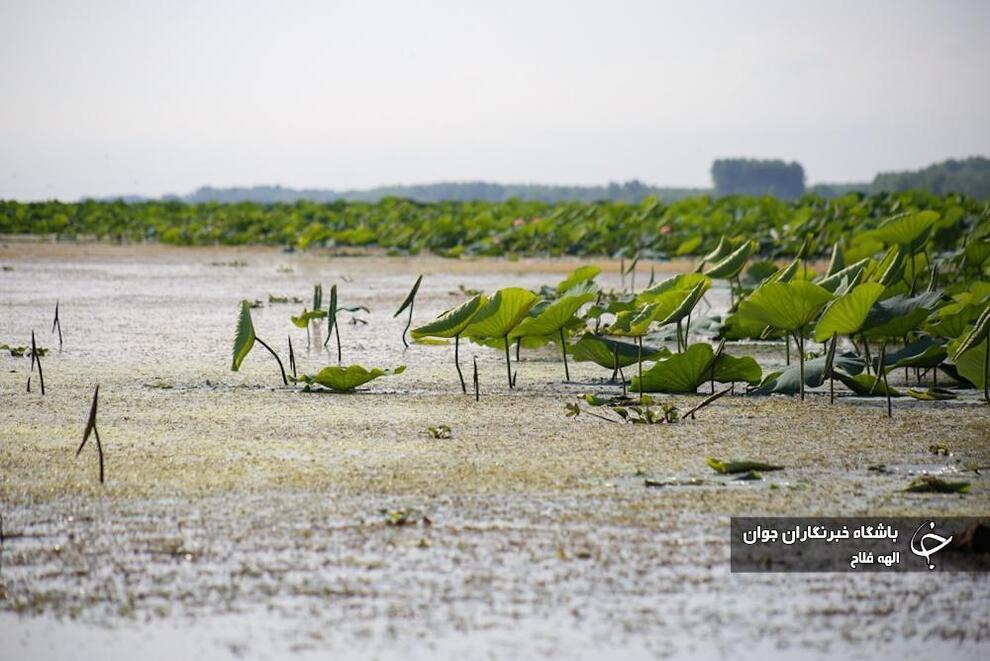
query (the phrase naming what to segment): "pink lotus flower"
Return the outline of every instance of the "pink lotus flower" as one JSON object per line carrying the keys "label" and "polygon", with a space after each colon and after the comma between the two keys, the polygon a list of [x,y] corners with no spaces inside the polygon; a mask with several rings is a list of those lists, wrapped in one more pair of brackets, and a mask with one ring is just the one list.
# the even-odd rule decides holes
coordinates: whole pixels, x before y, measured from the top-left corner
{"label": "pink lotus flower", "polygon": [[512,226],[515,228],[521,227],[525,224],[525,220],[522,218],[517,218],[513,221]]}
{"label": "pink lotus flower", "polygon": [[668,235],[672,232],[672,228],[669,226],[662,226],[659,231],[661,235]]}

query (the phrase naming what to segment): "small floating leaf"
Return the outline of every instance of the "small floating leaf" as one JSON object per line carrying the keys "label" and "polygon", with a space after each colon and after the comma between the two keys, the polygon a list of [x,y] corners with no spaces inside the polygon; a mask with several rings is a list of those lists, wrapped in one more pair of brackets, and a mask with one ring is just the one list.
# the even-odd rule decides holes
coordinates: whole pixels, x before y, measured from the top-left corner
{"label": "small floating leaf", "polygon": [[969,493],[972,483],[964,481],[947,481],[931,475],[923,475],[913,480],[904,491],[915,493]]}
{"label": "small floating leaf", "polygon": [[253,346],[256,337],[250,312],[251,304],[248,300],[241,301],[241,307],[233,348],[232,371],[238,371],[240,366]]}
{"label": "small floating leaf", "polygon": [[770,464],[765,462],[744,460],[730,461],[722,461],[711,457],[707,457],[706,462],[712,469],[721,474],[728,474],[745,473],[753,471],[771,471],[782,470],[784,466]]}

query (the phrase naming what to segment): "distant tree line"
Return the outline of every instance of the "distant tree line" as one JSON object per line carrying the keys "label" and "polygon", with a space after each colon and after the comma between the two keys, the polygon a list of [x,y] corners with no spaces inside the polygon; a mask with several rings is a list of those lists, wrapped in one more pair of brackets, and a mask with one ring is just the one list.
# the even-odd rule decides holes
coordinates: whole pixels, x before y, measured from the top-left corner
{"label": "distant tree line", "polygon": [[765,160],[734,158],[714,160],[711,170],[716,195],[752,195],[756,196],[769,195],[786,199],[795,199],[805,193],[805,175],[803,167],[797,162],[787,163],[781,160]]}
{"label": "distant tree line", "polygon": [[872,184],[872,192],[896,192],[915,189],[926,190],[939,195],[954,193],[961,193],[977,199],[990,199],[990,159],[979,157],[973,157],[961,160],[952,159],[915,171],[879,173]]}
{"label": "distant tree line", "polygon": [[565,186],[526,184],[501,184],[481,181],[459,182],[443,182],[430,184],[386,186],[363,190],[298,189],[275,186],[236,187],[228,188],[202,187],[182,198],[172,196],[168,198],[194,203],[214,202],[225,203],[252,202],[275,203],[293,203],[299,201],[329,202],[339,200],[355,202],[376,202],[387,197],[398,197],[425,203],[443,201],[472,201],[503,202],[513,199],[551,203],[570,201],[584,202],[611,201],[638,203],[650,196],[672,201],[708,193],[707,189],[675,188],[649,186],[638,180],[632,180],[622,183],[613,182],[605,186]]}
{"label": "distant tree line", "polygon": [[[277,186],[231,187],[202,187],[186,196],[166,195],[162,200],[195,203],[236,203],[247,202],[292,204],[301,201],[318,202],[376,202],[388,197],[404,198],[423,203],[444,201],[457,202],[505,202],[513,199],[546,203],[615,201],[636,204],[651,196],[669,202],[713,193],[717,196],[735,195],[772,196],[792,201],[806,192],[830,199],[853,193],[864,194],[921,190],[940,195],[958,192],[977,199],[990,199],[990,158],[975,157],[962,160],[948,160],[917,171],[879,173],[873,182],[821,183],[806,188],[804,168],[796,162],[734,158],[714,160],[711,171],[715,189],[662,187],[649,185],[635,179],[622,183],[612,182],[604,186],[569,186],[526,184],[502,184],[480,181],[442,182],[430,184],[385,186],[362,190],[300,189]],[[148,199],[136,196],[111,197],[128,202],[139,202]]]}

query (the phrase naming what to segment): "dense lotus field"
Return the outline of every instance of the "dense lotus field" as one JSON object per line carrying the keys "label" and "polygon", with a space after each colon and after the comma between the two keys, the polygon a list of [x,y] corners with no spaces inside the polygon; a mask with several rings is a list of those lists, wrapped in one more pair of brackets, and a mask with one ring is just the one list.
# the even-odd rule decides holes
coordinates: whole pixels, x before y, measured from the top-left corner
{"label": "dense lotus field", "polygon": [[[634,291],[631,272],[628,287],[606,291],[597,285],[598,266],[582,266],[558,283],[536,291],[510,286],[491,293],[465,292],[470,298],[410,332],[414,341],[454,343],[454,363],[463,393],[469,390],[457,356],[461,338],[505,352],[507,386],[513,389],[516,378],[511,355],[553,343],[559,346],[564,378],[569,380],[568,359],[598,363],[626,388],[625,368],[636,367],[628,388],[639,397],[640,407],[654,402],[643,393],[696,393],[707,383],[713,399],[738,385],[751,394],[805,395],[805,388],[828,384],[833,396],[836,381],[857,395],[886,397],[889,416],[891,398],[908,395],[924,400],[952,399],[957,394],[938,385],[941,371],[944,385],[980,388],[989,404],[987,376],[990,365],[990,282],[986,277],[990,244],[985,237],[990,225],[987,214],[945,220],[942,214],[931,209],[894,214],[871,227],[852,230],[832,243],[829,262],[817,272],[807,264],[817,239],[808,232],[790,259],[771,261],[759,256],[760,242],[755,238],[722,236],[715,247],[698,261],[696,268]],[[389,369],[342,366],[338,312],[356,310],[338,305],[337,284],[332,286],[329,303],[324,310],[321,285],[316,285],[312,306],[290,320],[301,329],[323,318],[329,321],[325,345],[334,337],[338,362],[313,375],[297,375],[291,354],[292,379],[310,388],[346,391],[389,373]],[[780,341],[788,368],[765,374],[753,357],[728,353],[725,341]],[[231,368],[237,370],[257,340],[251,318],[251,302],[242,302]],[[699,305],[716,280],[727,283],[732,299],[725,315],[701,315]],[[408,332],[421,275],[394,315],[409,311]],[[888,373],[904,368],[906,386],[917,385],[903,393],[890,386]],[[665,420],[663,413],[638,407],[633,413],[649,422]],[[627,392],[610,405],[628,420]],[[279,361],[283,383],[290,381],[276,351],[258,340]],[[584,399],[591,407],[610,403],[593,395]],[[716,382],[730,387],[716,394]]]}
{"label": "dense lotus field", "polygon": [[464,255],[610,255],[658,259],[709,254],[724,235],[734,244],[751,240],[754,254],[766,258],[794,257],[803,247],[805,257],[827,257],[833,244],[844,239],[854,261],[873,254],[885,244],[885,236],[874,232],[893,215],[926,211],[936,215],[923,241],[925,255],[942,257],[948,252],[968,249],[966,265],[978,269],[987,258],[989,204],[957,195],[941,197],[918,191],[865,197],[857,194],[831,199],[808,195],[792,203],[771,197],[688,198],[668,204],[650,197],[638,204],[612,202],[551,204],[531,201],[418,203],[389,197],[377,203],[187,204],[172,200],[137,203],[84,201],[80,203],[0,201],[0,234],[44,234],[66,239],[93,238],[132,242],[153,241],[179,245],[264,244],[292,247],[379,246],[399,255],[430,252],[453,257]]}

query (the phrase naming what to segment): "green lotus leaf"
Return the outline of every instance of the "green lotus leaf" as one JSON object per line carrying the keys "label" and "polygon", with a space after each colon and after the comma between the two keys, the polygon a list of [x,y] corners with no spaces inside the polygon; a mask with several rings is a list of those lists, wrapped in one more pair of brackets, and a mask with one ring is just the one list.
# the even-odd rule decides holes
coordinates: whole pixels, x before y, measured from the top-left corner
{"label": "green lotus leaf", "polygon": [[733,251],[732,242],[728,240],[726,236],[722,235],[716,247],[702,258],[702,262],[715,262],[723,259]]}
{"label": "green lotus leaf", "polygon": [[512,287],[498,290],[488,302],[477,313],[464,331],[465,336],[476,338],[493,338],[504,337],[524,319],[530,309],[536,304],[538,298],[533,292],[521,288]]}
{"label": "green lotus leaf", "polygon": [[845,282],[849,284],[857,283],[871,260],[867,258],[858,261],[848,266],[833,274],[829,275],[816,283],[825,289],[834,292]]}
{"label": "green lotus leaf", "polygon": [[904,246],[913,246],[924,240],[939,217],[939,213],[929,210],[892,217],[887,220],[871,233],[874,238],[888,245],[893,244]]}
{"label": "green lotus leaf", "polygon": [[956,395],[950,391],[940,388],[930,388],[926,390],[912,389],[906,391],[909,396],[922,401],[943,401],[957,399]]}
{"label": "green lotus leaf", "polygon": [[954,359],[956,369],[959,375],[964,378],[980,390],[984,387],[984,370],[986,355],[986,342],[978,344],[974,347],[960,354],[957,351],[953,353],[959,355]]}
{"label": "green lotus leaf", "polygon": [[723,352],[716,360],[715,365],[714,380],[720,383],[734,383],[743,382],[753,385],[760,384],[762,377],[762,369],[755,359],[750,356],[736,357]]}
{"label": "green lotus leaf", "polygon": [[312,308],[315,310],[319,310],[322,306],[322,284],[318,283],[314,286],[313,303]]}
{"label": "green lotus leaf", "polygon": [[971,483],[964,481],[948,481],[933,475],[923,475],[916,478],[903,491],[915,493],[940,493],[944,494],[955,493],[968,493],[971,488]]}
{"label": "green lotus leaf", "polygon": [[965,246],[964,253],[969,266],[978,268],[984,265],[990,257],[990,241],[982,240],[984,241],[971,241]]}
{"label": "green lotus leaf", "polygon": [[487,302],[487,297],[480,293],[458,306],[448,310],[441,314],[432,322],[412,330],[411,334],[414,339],[418,339],[426,337],[451,338],[462,333],[478,312]]}
{"label": "green lotus leaf", "polygon": [[845,268],[845,258],[844,251],[840,242],[835,242],[833,247],[829,264],[826,273],[826,278],[832,276],[841,271]]}
{"label": "green lotus leaf", "polygon": [[[765,376],[759,387],[749,394],[764,395],[777,394],[794,395],[800,393],[800,365],[794,364],[781,371],[771,373]],[[827,368],[827,356],[822,356],[805,362],[804,366],[806,387],[817,387],[822,385],[828,377]],[[840,370],[847,374],[859,374],[864,368],[864,362],[854,353],[844,353],[833,357],[833,369],[836,376]]]}
{"label": "green lotus leaf", "polygon": [[773,331],[766,333],[768,326],[749,304],[745,299],[739,303],[737,311],[727,316],[718,333],[719,338],[732,341],[746,339],[765,339],[782,335],[780,331]]}
{"label": "green lotus leaf", "polygon": [[861,328],[862,333],[872,339],[901,338],[920,327],[935,308],[941,297],[941,292],[926,292],[912,297],[902,294],[875,302]]}
{"label": "green lotus leaf", "polygon": [[[581,362],[593,362],[606,369],[612,369],[618,362],[618,367],[625,367],[637,363],[640,354],[639,348],[636,344],[619,341],[587,333],[577,342],[567,346],[567,353],[575,360]],[[671,354],[667,348],[657,348],[644,345],[642,349],[642,357],[643,361],[658,359]]]}
{"label": "green lotus leaf", "polygon": [[299,328],[305,329],[313,319],[321,319],[327,317],[327,312],[322,310],[314,310],[310,311],[305,310],[298,316],[290,316],[290,319],[293,324]]}
{"label": "green lotus leaf", "polygon": [[697,234],[686,239],[679,244],[675,252],[675,256],[683,256],[693,254],[699,247],[702,244],[704,236]]}
{"label": "green lotus leaf", "polygon": [[823,342],[827,340],[835,333],[846,336],[852,335],[860,330],[874,304],[884,292],[885,287],[878,283],[865,283],[855,287],[852,291],[836,299],[829,305],[816,325],[814,337],[816,342]]}
{"label": "green lotus leaf", "polygon": [[[936,367],[944,361],[948,355],[946,347],[927,335],[910,343],[896,352],[887,353],[884,358],[884,365],[888,372],[894,368],[910,367],[928,369]],[[878,365],[880,359],[876,358],[873,364]]]}
{"label": "green lotus leaf", "polygon": [[589,291],[582,293],[568,294],[542,308],[536,316],[526,316],[510,333],[510,338],[537,336],[554,336],[573,319],[575,314],[584,304],[594,300],[596,293]]}
{"label": "green lotus leaf", "polygon": [[642,304],[654,303],[672,293],[678,291],[685,293],[692,291],[700,284],[704,285],[705,292],[711,286],[711,278],[701,273],[683,273],[667,279],[648,288],[639,293],[636,298],[637,303]]}
{"label": "green lotus leaf", "polygon": [[[657,361],[650,369],[643,372],[642,379],[642,392],[689,393],[695,393],[700,385],[712,378],[714,365],[717,375],[717,363],[715,359],[715,351],[708,343],[697,343],[688,347],[686,351]],[[726,362],[723,377],[729,380],[748,381],[753,373],[752,365],[744,357]],[[630,388],[633,392],[640,392],[640,379],[636,375],[632,380]]]}
{"label": "green lotus leaf", "polygon": [[705,275],[713,279],[732,279],[738,275],[755,249],[755,242],[747,240],[744,244],[729,254],[713,265],[711,269],[705,271]]}
{"label": "green lotus leaf", "polygon": [[954,359],[958,359],[962,354],[984,343],[990,331],[990,305],[987,305],[976,321],[972,329],[966,335],[955,350],[953,355]]}
{"label": "green lotus leaf", "polygon": [[396,375],[400,374],[405,370],[405,366],[400,366],[392,370],[376,368],[369,370],[357,364],[346,367],[334,365],[323,368],[315,375],[303,375],[295,380],[311,385],[318,385],[336,391],[342,392],[351,391],[360,386],[382,376],[391,374]]}
{"label": "green lotus leaf", "polygon": [[[746,269],[743,281],[749,284],[760,284],[772,278],[782,270],[774,262],[767,260],[758,260],[760,261],[751,262]],[[791,263],[796,264],[796,260]]]}
{"label": "green lotus leaf", "polygon": [[231,368],[232,371],[238,371],[240,366],[252,348],[254,344],[256,337],[250,310],[251,310],[251,302],[246,300],[242,300],[235,337],[233,345],[233,358]]}
{"label": "green lotus leaf", "polygon": [[777,270],[762,282],[762,284],[766,284],[774,282],[788,282],[792,280],[798,272],[799,267],[801,263],[799,259],[794,259],[785,266]]}
{"label": "green lotus leaf", "polygon": [[564,279],[557,284],[556,291],[558,295],[562,294],[576,285],[593,280],[601,271],[600,267],[592,265],[584,265],[574,270]]}
{"label": "green lotus leaf", "polygon": [[726,474],[747,473],[751,471],[771,471],[782,470],[784,466],[771,464],[766,462],[745,460],[724,461],[711,457],[707,457],[706,462],[708,466],[720,474]]}
{"label": "green lotus leaf", "polygon": [[[327,339],[330,340],[330,333],[337,324],[337,285],[332,285],[330,288],[330,303],[327,307],[327,317],[330,321],[330,324],[327,328]],[[339,334],[340,330],[338,327],[337,331]]]}
{"label": "green lotus leaf", "polygon": [[850,375],[840,371],[835,371],[835,377],[858,396],[874,396],[883,397],[887,396],[889,390],[890,397],[900,397],[904,395],[892,387],[886,387],[881,379],[874,375],[862,373],[855,375]]}
{"label": "green lotus leaf", "polygon": [[767,325],[780,330],[796,332],[809,325],[832,298],[832,294],[818,285],[803,280],[784,283],[772,283],[761,286],[745,301],[750,312]]}
{"label": "green lotus leaf", "polygon": [[423,275],[419,275],[412,288],[394,314],[393,318],[397,317],[412,304],[414,300],[423,279]]}

